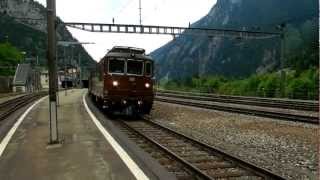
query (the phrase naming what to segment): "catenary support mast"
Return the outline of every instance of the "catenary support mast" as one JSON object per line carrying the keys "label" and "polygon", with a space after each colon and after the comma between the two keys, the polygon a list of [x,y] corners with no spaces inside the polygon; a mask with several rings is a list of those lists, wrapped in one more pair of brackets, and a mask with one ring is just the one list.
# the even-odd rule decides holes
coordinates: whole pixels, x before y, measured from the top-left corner
{"label": "catenary support mast", "polygon": [[48,41],[48,45],[47,56],[49,72],[49,117],[50,133],[49,144],[55,144],[59,142],[58,130],[57,117],[57,98],[56,94],[57,78],[57,66],[55,60],[56,62],[56,4],[55,0],[47,0],[47,21]]}

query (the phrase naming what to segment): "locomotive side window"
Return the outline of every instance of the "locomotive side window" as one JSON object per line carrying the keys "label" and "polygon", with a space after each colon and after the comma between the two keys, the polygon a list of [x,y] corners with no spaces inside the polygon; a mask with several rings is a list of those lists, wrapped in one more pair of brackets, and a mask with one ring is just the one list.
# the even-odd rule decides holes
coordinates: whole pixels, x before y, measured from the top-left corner
{"label": "locomotive side window", "polygon": [[145,75],[148,76],[152,76],[152,66],[151,62],[146,62],[145,65],[146,66],[145,71]]}
{"label": "locomotive side window", "polygon": [[142,75],[143,73],[143,61],[128,60],[127,63],[127,74],[136,75]]}
{"label": "locomotive side window", "polygon": [[110,59],[109,62],[109,73],[124,73],[125,69],[125,61],[123,60]]}

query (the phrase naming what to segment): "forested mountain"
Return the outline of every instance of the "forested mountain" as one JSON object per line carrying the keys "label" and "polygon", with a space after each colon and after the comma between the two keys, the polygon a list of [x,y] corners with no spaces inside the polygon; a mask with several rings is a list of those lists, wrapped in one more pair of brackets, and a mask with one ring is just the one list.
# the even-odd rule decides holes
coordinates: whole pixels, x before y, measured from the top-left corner
{"label": "forested mountain", "polygon": [[[222,75],[235,78],[246,77],[253,74],[277,71],[280,67],[280,42],[279,38],[264,40],[250,40],[235,38],[236,39],[213,37],[202,37],[182,35],[150,54],[155,58],[158,65],[158,75],[162,78],[177,79],[189,76],[216,75]],[[207,15],[195,23],[190,27],[217,28],[260,31],[278,31],[277,27],[282,24],[286,25],[285,31],[286,36],[285,45],[285,68],[302,69],[307,69],[311,66],[318,66],[318,4],[317,0],[280,0],[217,0],[216,4]]]}
{"label": "forested mountain", "polygon": [[[46,66],[46,50],[47,46],[46,27],[46,13],[45,9],[42,5],[35,1],[31,0],[2,0],[0,4],[0,42],[8,42],[19,49],[19,50],[27,53],[26,56],[28,58],[33,58],[39,55],[40,65]],[[71,48],[67,48],[66,55],[68,57],[67,63],[71,65],[76,65],[78,61],[78,56],[80,53],[81,59],[81,63],[83,67],[90,67],[95,65],[95,62],[82,46],[76,45],[73,50],[73,55],[74,59],[72,59]],[[62,25],[58,25],[57,33],[57,37],[59,41],[77,41],[66,28],[66,27]],[[64,48],[59,46],[58,49],[58,64],[61,68],[64,64]],[[58,21],[62,21],[59,18]]]}

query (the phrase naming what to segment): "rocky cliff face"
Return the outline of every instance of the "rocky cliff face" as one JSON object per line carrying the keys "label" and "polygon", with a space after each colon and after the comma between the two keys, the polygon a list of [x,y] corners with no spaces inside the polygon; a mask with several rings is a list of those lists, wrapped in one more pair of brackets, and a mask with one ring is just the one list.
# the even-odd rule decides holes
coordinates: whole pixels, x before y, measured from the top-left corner
{"label": "rocky cliff face", "polygon": [[[42,5],[35,1],[31,0],[0,0],[0,41],[4,39],[4,36],[8,37],[9,42],[16,46],[21,50],[27,52],[28,57],[36,55],[40,56],[41,64],[46,65],[46,34],[47,30],[46,13],[46,9]],[[82,46],[74,46],[73,52],[76,56],[80,54],[82,61],[82,67],[89,67],[94,66],[95,62]],[[57,36],[58,40],[65,41],[77,41],[67,29],[64,25],[59,25],[57,31]],[[64,62],[62,61],[64,52],[62,47],[58,47],[58,54],[59,58],[58,65],[63,66]],[[78,60],[70,60],[68,63],[72,65],[76,65]],[[58,21],[62,21],[59,18]]]}
{"label": "rocky cliff face", "polygon": [[[178,78],[188,76],[212,74],[239,77],[243,77],[255,73],[261,73],[275,70],[279,68],[280,50],[280,39],[257,40],[235,39],[215,37],[199,37],[182,35],[150,54],[155,58],[159,68],[158,71],[160,77]],[[297,0],[284,0],[280,1],[276,0],[218,0],[216,4],[207,15],[191,26],[194,27],[217,28],[222,28],[242,30],[267,31],[276,31],[276,27],[283,22],[287,23],[287,43],[286,54],[290,54],[298,49],[303,45],[317,39],[317,29],[318,25],[316,17],[318,13],[317,6],[317,0],[309,0],[305,1]]]}
{"label": "rocky cliff face", "polygon": [[46,13],[44,7],[37,2],[36,2],[32,0],[2,0],[2,4],[0,8],[0,12],[4,12],[10,16],[20,18],[15,20],[17,21],[32,28],[39,30],[43,32],[46,32],[46,24],[44,23],[40,23],[37,21],[31,19],[45,19],[46,17]]}

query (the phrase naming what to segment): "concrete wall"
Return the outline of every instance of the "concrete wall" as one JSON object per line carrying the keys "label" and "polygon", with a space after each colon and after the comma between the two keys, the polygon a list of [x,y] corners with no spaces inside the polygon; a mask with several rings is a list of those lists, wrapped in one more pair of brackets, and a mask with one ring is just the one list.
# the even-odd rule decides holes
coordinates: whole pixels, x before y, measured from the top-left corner
{"label": "concrete wall", "polygon": [[14,86],[13,88],[13,92],[18,93],[23,93],[27,92],[26,89],[26,87],[22,86]]}
{"label": "concrete wall", "polygon": [[12,92],[12,87],[13,77],[1,76],[0,77],[0,93],[5,93]]}

